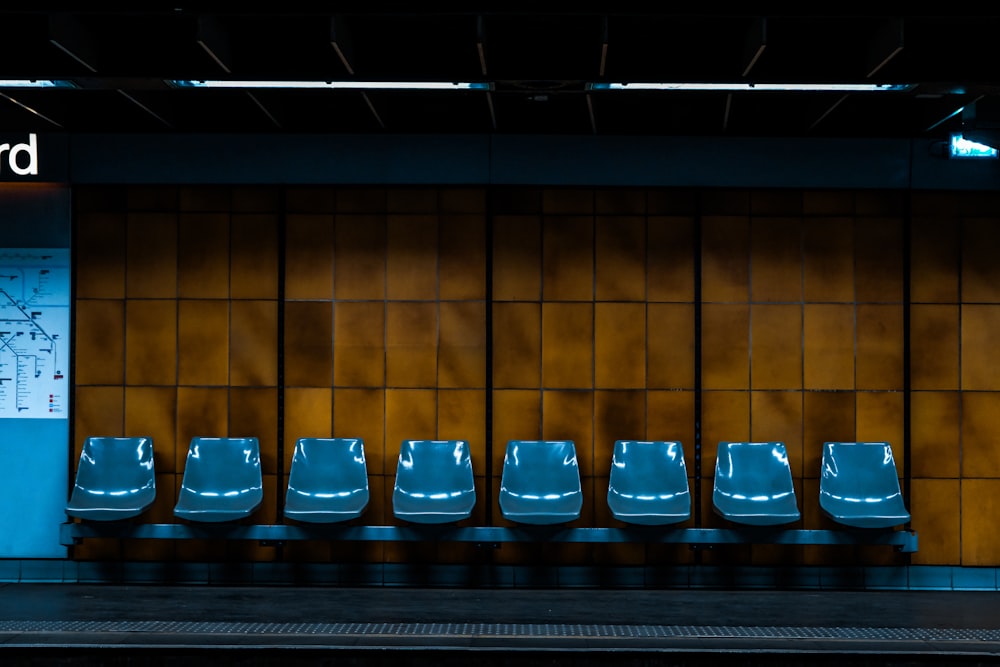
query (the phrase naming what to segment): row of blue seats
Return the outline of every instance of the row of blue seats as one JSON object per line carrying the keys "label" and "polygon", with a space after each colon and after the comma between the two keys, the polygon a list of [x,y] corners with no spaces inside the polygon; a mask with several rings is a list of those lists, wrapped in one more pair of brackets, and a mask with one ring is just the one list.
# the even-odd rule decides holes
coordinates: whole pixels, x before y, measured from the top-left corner
{"label": "row of blue seats", "polygon": [[[824,513],[839,523],[858,528],[889,528],[909,522],[910,516],[904,505],[891,447],[887,442],[826,442],[823,450],[819,500]],[[258,439],[194,437],[190,443],[179,496],[173,511],[177,518],[198,522],[232,522],[250,516],[264,500]],[[307,523],[339,523],[360,517],[370,500],[363,440],[355,438],[302,438],[297,441],[290,469],[283,512],[286,518]],[[498,501],[503,517],[522,524],[562,524],[579,518],[583,506],[581,482],[574,441],[512,440],[506,446]],[[607,504],[614,518],[632,525],[664,525],[680,523],[691,517],[691,498],[681,442],[620,440],[615,443],[607,495]],[[120,521],[135,518],[152,505],[156,492],[151,438],[91,437],[84,443],[66,514],[87,521]],[[714,478],[713,505],[717,514],[736,523],[759,526],[788,524],[801,518],[785,446],[783,442],[723,442],[719,445]],[[401,444],[392,498],[394,516],[413,523],[436,524],[456,522],[470,517],[476,501],[469,443],[461,440],[407,440]]]}

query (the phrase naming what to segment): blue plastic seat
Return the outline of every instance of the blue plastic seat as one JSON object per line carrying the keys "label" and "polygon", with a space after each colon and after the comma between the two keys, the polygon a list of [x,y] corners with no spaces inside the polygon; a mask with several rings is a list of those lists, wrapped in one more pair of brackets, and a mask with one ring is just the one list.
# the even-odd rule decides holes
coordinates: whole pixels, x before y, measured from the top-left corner
{"label": "blue plastic seat", "polygon": [[628,523],[646,525],[663,525],[677,523],[687,520],[691,514],[691,501],[682,444],[676,441],[649,441],[617,440],[614,449],[607,498],[608,506],[615,518]]}
{"label": "blue plastic seat", "polygon": [[503,516],[512,521],[528,524],[555,524],[568,522],[579,518],[582,507],[582,489],[574,441],[569,440],[553,441],[512,440],[508,442],[503,463],[499,503]]}
{"label": "blue plastic seat", "polygon": [[891,446],[888,442],[825,442],[823,452],[820,485],[820,507],[827,516],[844,525],[862,528],[887,528],[907,523],[911,517],[904,505]]}
{"label": "blue plastic seat", "polygon": [[781,442],[720,442],[718,450],[714,481],[713,502],[715,511],[721,516],[736,523],[760,526],[790,523],[800,518],[785,445]]}
{"label": "blue plastic seat", "polygon": [[290,468],[284,508],[284,516],[300,521],[314,523],[331,523],[354,519],[361,515],[369,500],[369,488],[363,441],[356,438],[300,438],[296,444]]}
{"label": "blue plastic seat", "polygon": [[223,522],[240,520],[252,514],[262,502],[263,496],[259,443],[257,437],[194,437],[189,446],[179,497],[173,513],[180,518],[200,522]]}
{"label": "blue plastic seat", "polygon": [[474,478],[469,447],[465,440],[407,440],[402,443],[399,455],[392,499],[394,516],[413,523],[436,524],[455,522],[469,517],[475,504]]}
{"label": "blue plastic seat", "polygon": [[148,509],[155,500],[156,490],[152,439],[145,437],[90,437],[85,440],[81,453],[73,487],[65,511],[68,516],[94,521],[115,521],[133,518]]}

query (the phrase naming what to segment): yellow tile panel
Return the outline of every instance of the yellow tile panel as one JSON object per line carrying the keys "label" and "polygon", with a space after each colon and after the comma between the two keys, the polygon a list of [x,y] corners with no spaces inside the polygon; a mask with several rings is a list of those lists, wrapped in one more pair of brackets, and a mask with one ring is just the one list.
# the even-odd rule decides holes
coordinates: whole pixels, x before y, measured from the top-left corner
{"label": "yellow tile panel", "polygon": [[961,308],[961,387],[965,390],[1000,390],[1000,375],[995,372],[996,333],[1000,324],[1000,305],[966,305]]}
{"label": "yellow tile panel", "polygon": [[412,439],[437,439],[437,422],[438,410],[437,389],[386,389],[385,394],[385,474],[394,473],[402,441]]}
{"label": "yellow tile panel", "polygon": [[[750,391],[705,391],[702,397],[702,412],[701,416],[702,432],[702,475],[706,477],[714,477],[718,443],[725,441],[750,441]],[[696,474],[692,467],[688,474]]]}
{"label": "yellow tile panel", "polygon": [[471,186],[457,186],[455,187],[443,187],[439,189],[439,207],[442,212],[449,213],[485,213],[487,208],[487,191],[485,187]]}
{"label": "yellow tile panel", "polygon": [[218,300],[181,300],[178,304],[178,351],[177,360],[179,385],[227,385],[229,381],[229,302]]}
{"label": "yellow tile panel", "polygon": [[80,213],[77,219],[75,244],[76,250],[75,270],[76,276],[76,298],[121,298],[125,297],[126,259],[126,218],[124,214],[104,213]]}
{"label": "yellow tile panel", "polygon": [[231,228],[230,294],[233,299],[277,299],[278,289],[278,214],[233,214]]}
{"label": "yellow tile panel", "polygon": [[433,187],[394,187],[386,190],[386,210],[391,212],[418,213],[423,213],[436,211],[438,207],[438,190]]}
{"label": "yellow tile panel", "polygon": [[642,215],[646,213],[646,191],[642,189],[635,189],[612,187],[595,190],[595,211],[599,214],[617,214]]}
{"label": "yellow tile panel", "polygon": [[124,304],[123,300],[114,300],[78,299],[75,303],[76,330],[75,346],[75,372],[73,376],[77,385],[100,384],[122,384],[124,380],[124,343],[125,339]]}
{"label": "yellow tile panel", "polygon": [[484,299],[486,294],[486,221],[484,215],[442,215],[439,222],[439,290],[441,299]]}
{"label": "yellow tile panel", "polygon": [[803,432],[804,428],[803,409],[803,391],[752,391],[750,397],[750,439],[755,442],[778,441],[785,444],[791,470],[794,478],[800,478],[804,475],[803,460]]}
{"label": "yellow tile panel", "polygon": [[841,304],[805,304],[803,320],[804,350],[803,356],[804,388],[809,389],[854,389],[854,368],[855,314],[853,305]]}
{"label": "yellow tile panel", "polygon": [[493,303],[493,383],[496,388],[541,387],[541,306],[537,303]]}
{"label": "yellow tile panel", "polygon": [[603,388],[644,388],[646,384],[646,305],[641,303],[613,303],[605,302],[594,304],[594,343],[595,369],[594,378],[595,386]]}
{"label": "yellow tile panel", "polygon": [[467,440],[471,455],[473,470],[476,475],[484,475],[486,468],[486,390],[460,390],[439,390],[437,397],[437,438],[449,440]]}
{"label": "yellow tile panel", "polygon": [[476,388],[485,387],[486,365],[486,304],[482,301],[442,302],[440,306],[437,386],[455,388]]}
{"label": "yellow tile panel", "polygon": [[[995,566],[1000,560],[1000,531],[997,531],[995,518],[1000,510],[1000,479],[964,479],[961,483],[961,565],[966,566]],[[954,523],[954,514],[950,519]]]}
{"label": "yellow tile panel", "polygon": [[803,213],[807,215],[826,216],[849,216],[855,212],[855,193],[850,190],[807,190],[802,193],[802,201]]}
{"label": "yellow tile panel", "polygon": [[116,437],[124,434],[124,393],[122,387],[90,387],[76,386],[74,394],[75,398],[74,411],[74,462],[78,461],[83,443],[89,437]]}
{"label": "yellow tile panel", "polygon": [[855,297],[854,274],[854,223],[852,218],[832,218],[823,217],[803,219],[803,294],[806,302],[853,302]]}
{"label": "yellow tile panel", "polygon": [[300,438],[333,438],[333,390],[329,388],[287,388],[284,392],[284,411],[282,415],[284,432],[284,446],[287,471],[290,464],[296,442]]}
{"label": "yellow tile panel", "polygon": [[647,299],[651,302],[693,302],[695,281],[694,264],[694,219],[686,216],[650,216],[647,225]]}
{"label": "yellow tile panel", "polygon": [[258,437],[261,456],[261,467],[264,474],[276,474],[278,462],[277,426],[278,422],[277,403],[277,390],[273,388],[230,388],[230,399],[228,434],[233,437]]}
{"label": "yellow tile panel", "polygon": [[702,308],[702,384],[705,389],[741,389],[749,387],[750,377],[749,343],[750,327],[750,309],[748,305],[736,304],[705,304]]}
{"label": "yellow tile panel", "polygon": [[198,299],[223,299],[229,297],[230,259],[230,220],[228,214],[191,213],[181,215],[179,219],[178,250],[178,293],[181,298]]}
{"label": "yellow tile panel", "polygon": [[619,301],[643,301],[646,297],[646,226],[644,218],[637,216],[601,216],[596,219],[595,232],[595,296],[596,300]]}
{"label": "yellow tile panel", "polygon": [[[334,237],[333,216],[329,214],[286,214],[285,219],[285,298],[290,299],[329,299],[333,297]],[[373,274],[367,278],[372,281],[379,281],[381,274]]]}
{"label": "yellow tile panel", "polygon": [[294,186],[284,188],[284,206],[287,211],[297,213],[314,213],[333,212],[336,208],[336,190],[328,186]]}
{"label": "yellow tile panel", "polygon": [[651,390],[646,392],[646,430],[645,439],[650,440],[680,441],[683,447],[688,474],[692,475],[694,470],[695,423],[694,402],[695,395],[693,391],[655,391]]}
{"label": "yellow tile panel", "polygon": [[131,299],[125,302],[125,382],[130,385],[174,385],[177,380],[177,357],[178,351],[177,328],[177,302],[164,300],[143,300]]}
{"label": "yellow tile panel", "polygon": [[751,388],[756,389],[798,389],[802,387],[803,370],[802,363],[802,307],[798,305],[773,305],[755,304],[750,308],[751,330],[750,368]]}
{"label": "yellow tile panel", "polygon": [[541,392],[536,390],[495,389],[493,393],[492,418],[493,452],[493,471],[496,476],[500,474],[507,443],[511,440],[533,440],[541,438]]}
{"label": "yellow tile panel", "polygon": [[542,261],[541,222],[539,217],[524,215],[499,215],[494,218],[493,247],[493,298],[498,301],[538,301],[541,297],[541,271]]}
{"label": "yellow tile panel", "polygon": [[709,216],[702,219],[702,297],[705,302],[745,302],[750,298],[750,223],[748,217],[738,216]]}
{"label": "yellow tile panel", "polygon": [[344,187],[336,190],[336,203],[338,212],[365,213],[384,213],[387,209],[387,194],[385,188],[369,186],[360,186],[358,187]]}
{"label": "yellow tile panel", "polygon": [[566,187],[568,188],[548,188],[542,191],[542,204],[544,212],[550,214],[588,214],[593,212],[595,203],[594,193],[591,189]]}
{"label": "yellow tile panel", "polygon": [[[911,563],[915,565],[948,565],[973,564],[963,562],[963,530],[962,509],[965,505],[962,491],[966,483],[955,479],[932,479],[914,478],[911,482],[911,499],[906,503],[911,514],[911,526],[920,539],[919,550],[911,555]],[[971,506],[971,514],[980,514],[984,507],[977,504]]]}
{"label": "yellow tile panel", "polygon": [[126,192],[127,208],[134,211],[170,211],[177,210],[179,206],[179,193],[177,187],[158,185],[154,186],[134,185],[128,186]]}
{"label": "yellow tile panel", "polygon": [[386,219],[384,215],[368,214],[340,214],[336,216],[335,239],[334,292],[337,299],[383,299],[386,295],[386,279],[388,248]]}
{"label": "yellow tile panel", "polygon": [[991,478],[1000,477],[1000,393],[992,392],[963,392],[961,402],[961,475],[966,478],[972,477]]}
{"label": "yellow tile panel", "polygon": [[281,206],[282,189],[277,186],[244,185],[231,187],[231,211],[245,213],[261,213],[274,212],[280,210]]}
{"label": "yellow tile panel", "polygon": [[894,455],[900,474],[902,474],[904,464],[903,435],[905,422],[903,409],[904,397],[902,392],[856,392],[856,437],[858,441],[887,441],[893,445]]}
{"label": "yellow tile panel", "polygon": [[[960,476],[961,447],[961,395],[957,392],[940,392],[916,391],[911,394],[910,422],[911,426],[911,469],[913,477],[930,478],[956,478]],[[894,448],[903,447],[902,442]]]}
{"label": "yellow tile panel", "polygon": [[284,335],[284,379],[286,386],[330,386],[333,368],[333,308],[330,302],[285,302]]}
{"label": "yellow tile panel", "polygon": [[977,218],[963,219],[961,242],[961,298],[964,303],[986,303],[993,304],[1000,303],[1000,269],[997,265],[996,249],[1000,243],[1000,233],[997,228],[999,222],[994,218]]}
{"label": "yellow tile panel", "polygon": [[901,218],[864,218],[859,220],[855,227],[855,282],[856,298],[858,302],[901,302],[903,293],[903,226]]}
{"label": "yellow tile panel", "polygon": [[[190,443],[194,437],[229,437],[229,392],[228,388],[177,387],[177,428],[175,456],[175,470],[179,473],[183,472]],[[180,483],[180,474],[177,481]]]}
{"label": "yellow tile panel", "polygon": [[650,303],[647,307],[647,332],[646,337],[647,359],[647,386],[651,388],[694,388],[695,350],[695,325],[694,308],[693,304],[673,303]]}
{"label": "yellow tile panel", "polygon": [[385,393],[383,389],[347,389],[335,388],[333,392],[333,437],[363,438],[369,475],[379,475],[390,470],[394,472],[400,442],[387,443],[385,435]]}
{"label": "yellow tile panel", "polygon": [[235,300],[230,302],[230,384],[237,386],[277,386],[278,346],[277,340],[278,332],[278,303],[272,300],[266,301]]}
{"label": "yellow tile panel", "polygon": [[386,387],[437,387],[438,306],[437,302],[388,302],[386,306]]}
{"label": "yellow tile panel", "polygon": [[807,478],[817,478],[821,476],[821,467],[823,444],[829,441],[842,441],[851,442],[856,440],[856,392],[806,391],[803,397],[803,476]]}
{"label": "yellow tile panel", "polygon": [[[385,385],[385,335],[386,307],[383,302],[337,302],[334,307],[333,350],[333,380],[335,386],[350,386],[381,387]],[[317,344],[321,343],[318,336]]]}
{"label": "yellow tile panel", "polygon": [[148,437],[153,440],[154,466],[157,473],[172,473],[176,471],[177,391],[174,387],[126,387],[124,391],[124,437]]}
{"label": "yellow tile panel", "polygon": [[438,220],[436,215],[390,215],[387,221],[386,294],[388,299],[419,299],[432,300],[438,298]]}
{"label": "yellow tile panel", "polygon": [[594,339],[594,305],[589,303],[542,303],[542,383],[546,388],[593,388]]}
{"label": "yellow tile panel", "polygon": [[575,447],[581,476],[585,477],[594,475],[594,393],[589,391],[567,391],[547,390],[542,393],[542,438],[546,440],[573,440]]}
{"label": "yellow tile panel", "polygon": [[958,305],[914,304],[910,306],[910,357],[911,387],[916,390],[929,389],[959,389],[959,346],[960,310]]}
{"label": "yellow tile panel", "polygon": [[800,217],[756,217],[751,219],[750,230],[751,299],[755,302],[797,302],[802,300],[803,267],[802,262],[802,233]]}
{"label": "yellow tile panel", "polygon": [[547,216],[543,221],[542,268],[542,281],[543,299],[550,300],[589,301],[594,298],[594,220],[590,217]]}
{"label": "yellow tile panel", "polygon": [[594,475],[609,476],[615,442],[622,439],[633,440],[644,440],[647,430],[646,418],[647,408],[645,391],[603,391],[599,390],[594,392]]}
{"label": "yellow tile panel", "polygon": [[903,329],[903,305],[859,304],[856,311],[856,387],[860,390],[903,390],[903,352],[905,345]]}
{"label": "yellow tile panel", "polygon": [[177,215],[165,213],[129,213],[127,221],[126,257],[126,296],[130,298],[172,298],[177,296],[178,232]]}
{"label": "yellow tile panel", "polygon": [[959,299],[960,249],[959,224],[957,220],[934,217],[918,217],[911,220],[910,298],[913,303],[957,303]]}
{"label": "yellow tile panel", "polygon": [[199,185],[195,186],[182,186],[179,190],[179,203],[181,211],[228,211],[231,207],[231,192],[229,186],[215,185]]}

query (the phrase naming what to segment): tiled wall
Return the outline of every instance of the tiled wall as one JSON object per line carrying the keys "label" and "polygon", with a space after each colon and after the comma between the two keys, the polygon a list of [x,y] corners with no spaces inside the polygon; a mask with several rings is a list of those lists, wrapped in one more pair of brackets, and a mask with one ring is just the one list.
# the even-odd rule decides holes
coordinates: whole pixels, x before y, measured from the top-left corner
{"label": "tiled wall", "polygon": [[[710,507],[716,444],[722,440],[781,440],[787,444],[805,529],[834,527],[818,510],[819,459],[823,440],[889,440],[903,474],[905,434],[911,433],[913,527],[921,534],[914,564],[1000,565],[1000,542],[990,524],[1000,477],[1000,444],[993,435],[1000,401],[990,334],[1000,322],[1000,279],[996,265],[998,198],[854,191],[831,192],[631,189],[235,187],[106,187],[76,189],[76,382],[73,436],[77,454],[86,435],[148,435],[154,438],[159,499],[148,520],[170,523],[189,441],[193,435],[255,435],[261,439],[266,498],[257,522],[277,522],[295,438],[309,436],[364,437],[372,497],[364,522],[392,525],[391,495],[399,444],[407,438],[460,438],[470,441],[479,500],[471,524],[505,523],[495,503],[508,439],[572,439],[576,443],[586,497],[579,525],[615,526],[605,503],[614,439],[677,439],[684,443],[693,490],[700,484],[700,525],[722,526]],[[300,560],[603,563],[891,564],[905,558],[885,548],[731,547],[696,554],[682,545],[506,545],[494,552],[460,544],[298,544],[285,546],[280,558]],[[79,559],[268,559],[280,557],[273,548],[251,545],[96,541],[75,548]],[[696,479],[696,418],[700,413],[701,477]]]}

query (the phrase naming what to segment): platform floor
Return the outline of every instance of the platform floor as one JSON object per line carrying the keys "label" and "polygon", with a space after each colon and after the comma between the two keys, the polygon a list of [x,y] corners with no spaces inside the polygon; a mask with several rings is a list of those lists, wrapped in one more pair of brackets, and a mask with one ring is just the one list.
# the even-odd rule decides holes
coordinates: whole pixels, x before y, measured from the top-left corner
{"label": "platform floor", "polygon": [[929,664],[972,665],[1000,664],[1000,595],[996,592],[914,591],[627,590],[555,589],[450,589],[309,587],[49,584],[21,583],[0,586],[0,665],[179,665],[183,664],[246,665],[268,664],[425,665],[636,665],[910,665]]}

